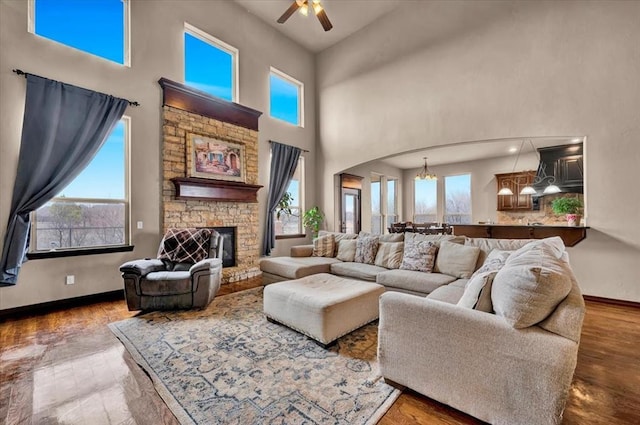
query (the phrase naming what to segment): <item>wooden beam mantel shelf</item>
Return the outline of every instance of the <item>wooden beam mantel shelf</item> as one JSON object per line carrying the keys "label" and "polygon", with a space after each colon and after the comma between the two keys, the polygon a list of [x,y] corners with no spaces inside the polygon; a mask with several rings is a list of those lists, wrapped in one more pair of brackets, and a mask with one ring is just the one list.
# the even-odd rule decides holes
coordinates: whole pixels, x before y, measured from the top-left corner
{"label": "wooden beam mantel shelf", "polygon": [[586,238],[587,230],[590,227],[578,226],[573,227],[565,226],[535,225],[510,225],[490,224],[466,225],[454,224],[454,235],[462,235],[472,237],[503,239],[541,239],[554,236],[558,236],[562,238],[565,246],[572,247],[581,241]]}
{"label": "wooden beam mantel shelf", "polygon": [[173,178],[171,180],[175,186],[176,194],[176,199],[185,200],[204,200],[234,202],[246,202],[253,203],[257,202],[257,191],[264,186],[260,185],[254,185],[237,182],[196,178]]}

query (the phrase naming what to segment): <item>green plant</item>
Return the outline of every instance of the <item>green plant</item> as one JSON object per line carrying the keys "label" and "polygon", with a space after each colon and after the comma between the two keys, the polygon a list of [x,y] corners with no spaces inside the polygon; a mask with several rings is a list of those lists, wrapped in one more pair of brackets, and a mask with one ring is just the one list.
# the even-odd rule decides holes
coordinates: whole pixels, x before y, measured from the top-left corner
{"label": "green plant", "polygon": [[289,192],[285,192],[281,199],[278,203],[276,209],[276,218],[279,220],[282,213],[290,214],[292,213],[291,208],[291,204],[293,200],[293,195]]}
{"label": "green plant", "polygon": [[551,205],[554,213],[559,214],[577,214],[583,206],[582,202],[579,198],[571,197],[561,197],[553,200]]}
{"label": "green plant", "polygon": [[322,223],[324,219],[324,215],[318,207],[314,205],[314,207],[306,211],[303,216],[303,225],[307,228],[312,230],[313,237],[316,237]]}

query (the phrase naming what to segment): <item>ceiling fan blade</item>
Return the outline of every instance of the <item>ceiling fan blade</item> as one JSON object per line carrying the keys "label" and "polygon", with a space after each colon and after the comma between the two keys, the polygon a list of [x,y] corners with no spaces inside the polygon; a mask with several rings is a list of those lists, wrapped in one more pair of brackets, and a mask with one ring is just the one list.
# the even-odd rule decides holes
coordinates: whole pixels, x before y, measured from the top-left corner
{"label": "ceiling fan blade", "polygon": [[300,7],[296,1],[294,0],[290,7],[287,9],[277,21],[277,22],[282,24],[283,23],[296,12],[299,8]]}
{"label": "ceiling fan blade", "polygon": [[332,30],[333,26],[331,23],[324,10],[320,10],[316,15],[318,18],[324,30],[327,31]]}

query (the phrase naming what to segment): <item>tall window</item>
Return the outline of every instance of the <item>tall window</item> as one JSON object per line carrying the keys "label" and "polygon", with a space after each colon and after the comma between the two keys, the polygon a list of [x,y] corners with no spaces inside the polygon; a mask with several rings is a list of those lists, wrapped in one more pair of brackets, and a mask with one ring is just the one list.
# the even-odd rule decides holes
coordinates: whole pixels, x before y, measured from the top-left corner
{"label": "tall window", "polygon": [[276,215],[275,232],[276,236],[291,235],[301,235],[305,233],[302,227],[302,215],[304,211],[304,157],[300,156],[296,170],[286,192],[291,195],[290,209],[292,213],[281,212],[278,220],[276,211]]}
{"label": "tall window", "polygon": [[386,196],[387,200],[386,217],[386,227],[388,228],[392,226],[392,224],[398,222],[397,194],[397,187],[398,179],[392,178],[387,178],[387,191]]}
{"label": "tall window", "polygon": [[29,31],[40,36],[123,65],[129,65],[129,0],[29,0]]}
{"label": "tall window", "polygon": [[437,222],[437,180],[415,180],[414,193],[414,217],[413,221],[416,223],[422,223]]}
{"label": "tall window", "polygon": [[471,224],[471,174],[464,174],[454,176],[446,176],[444,181],[445,201],[445,205],[444,222],[451,224]]}
{"label": "tall window", "polygon": [[238,101],[237,71],[238,65],[238,50],[208,34],[190,25],[185,23],[184,44],[184,54],[185,84],[214,96],[230,101]]}
{"label": "tall window", "polygon": [[371,177],[371,234],[383,234],[384,230],[382,222],[383,221],[382,202],[382,176],[377,174],[372,174]]}
{"label": "tall window", "polygon": [[30,247],[32,251],[46,251],[60,249],[73,249],[128,244],[128,196],[127,155],[129,142],[129,118],[124,117],[116,126],[99,151],[86,168],[63,190],[55,198],[34,212]]}
{"label": "tall window", "polygon": [[270,116],[284,121],[297,126],[303,127],[303,83],[272,67],[270,75]]}

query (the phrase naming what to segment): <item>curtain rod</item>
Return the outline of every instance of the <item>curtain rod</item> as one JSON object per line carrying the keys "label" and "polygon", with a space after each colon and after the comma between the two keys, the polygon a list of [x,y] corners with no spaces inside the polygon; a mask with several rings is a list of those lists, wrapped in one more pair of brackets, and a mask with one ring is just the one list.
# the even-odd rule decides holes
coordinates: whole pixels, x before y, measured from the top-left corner
{"label": "curtain rod", "polygon": [[[30,74],[23,71],[19,69],[13,69],[12,71],[18,75],[24,76],[26,78],[27,75],[31,75],[38,76],[35,74]],[[127,100],[130,106],[141,106],[139,105],[141,104],[136,101],[131,101]],[[40,77],[43,78],[47,78],[45,77]]]}
{"label": "curtain rod", "polygon": [[[288,145],[283,143],[270,140],[268,141],[270,144],[276,142],[274,143],[279,143],[287,146],[291,146],[293,145]],[[303,152],[308,153],[311,151],[305,149],[299,148],[297,149],[299,149]],[[295,147],[294,145],[293,147]]]}

